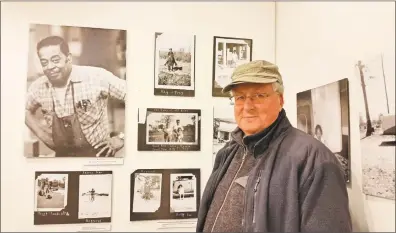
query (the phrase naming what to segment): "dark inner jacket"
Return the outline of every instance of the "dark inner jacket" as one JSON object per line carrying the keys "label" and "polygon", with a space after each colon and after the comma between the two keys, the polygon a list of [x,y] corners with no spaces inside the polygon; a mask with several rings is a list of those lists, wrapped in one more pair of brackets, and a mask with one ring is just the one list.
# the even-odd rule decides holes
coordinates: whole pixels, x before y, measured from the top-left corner
{"label": "dark inner jacket", "polygon": [[[254,156],[254,163],[248,173],[243,196],[242,197],[241,230],[245,232],[352,232],[351,221],[349,210],[349,204],[345,181],[340,164],[332,152],[320,142],[309,135],[291,126],[283,109],[277,120],[267,129],[255,135],[244,137],[242,132],[238,127],[231,135],[231,140],[217,154],[213,170],[205,188],[202,198],[198,215],[197,232],[203,232],[205,224],[213,224],[212,216],[208,215],[216,190],[230,168],[233,160],[245,152]],[[218,231],[225,231],[220,227]]]}

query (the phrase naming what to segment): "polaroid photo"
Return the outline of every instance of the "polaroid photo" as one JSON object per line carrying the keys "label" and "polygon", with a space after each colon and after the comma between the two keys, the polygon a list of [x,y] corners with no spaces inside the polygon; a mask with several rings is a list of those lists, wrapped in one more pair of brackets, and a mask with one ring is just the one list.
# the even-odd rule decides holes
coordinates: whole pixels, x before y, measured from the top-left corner
{"label": "polaroid photo", "polygon": [[64,210],[68,203],[68,174],[50,173],[43,173],[36,178],[35,183],[35,212],[58,212]]}
{"label": "polaroid photo", "polygon": [[197,211],[197,207],[196,203],[197,199],[197,181],[195,175],[191,173],[182,173],[178,174],[170,174],[170,183],[171,187],[170,188],[170,213],[185,212],[193,212]]}
{"label": "polaroid photo", "polygon": [[159,210],[161,205],[162,178],[162,173],[135,173],[134,184],[133,193],[134,191],[133,198],[133,205],[132,212],[137,213],[153,213]]}
{"label": "polaroid photo", "polygon": [[112,210],[112,174],[91,174],[87,175],[79,175],[79,186],[78,217],[79,219],[102,218],[110,218]]}
{"label": "polaroid photo", "polygon": [[191,35],[167,32],[157,32],[155,35],[155,61],[154,94],[164,96],[195,96],[195,35]]}
{"label": "polaroid photo", "polygon": [[216,156],[219,150],[223,148],[227,142],[231,140],[231,135],[234,130],[238,127],[234,117],[234,107],[230,105],[231,106],[217,107],[213,107],[213,146],[212,165],[213,167],[215,160]]}
{"label": "polaroid photo", "polygon": [[[27,82],[24,107],[27,119],[24,130],[24,156],[29,158],[66,157],[109,157],[122,158],[126,155],[124,150],[125,114],[125,98],[127,90],[126,71],[126,30],[83,27],[46,24],[31,24],[28,33],[29,46],[27,51],[28,63],[26,78]],[[29,129],[34,126],[42,127],[51,141]],[[114,147],[112,151],[108,145],[110,141]],[[77,121],[71,121],[74,113],[76,117]]]}
{"label": "polaroid photo", "polygon": [[171,150],[176,151],[195,151],[200,150],[200,110],[178,109],[147,109],[146,114],[145,123],[138,126],[138,150],[169,151]]}
{"label": "polaroid photo", "polygon": [[212,89],[212,97],[229,97],[229,95],[221,92],[224,87],[231,82],[231,76],[235,68],[240,65],[252,61],[252,47],[253,43],[252,39],[222,37],[214,36],[213,55],[213,66]]}

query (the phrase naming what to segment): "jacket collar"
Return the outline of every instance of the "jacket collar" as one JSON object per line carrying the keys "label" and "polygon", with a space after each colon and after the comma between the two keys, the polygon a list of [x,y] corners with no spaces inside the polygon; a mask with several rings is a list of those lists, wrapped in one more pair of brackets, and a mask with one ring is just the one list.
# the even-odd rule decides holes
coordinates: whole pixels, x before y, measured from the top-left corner
{"label": "jacket collar", "polygon": [[274,123],[270,126],[262,131],[258,133],[253,135],[245,136],[241,129],[238,127],[231,133],[231,137],[235,142],[249,150],[247,151],[255,156],[253,157],[257,157],[263,153],[273,141],[281,135],[286,130],[291,127],[291,125],[287,117],[284,109],[282,109]]}

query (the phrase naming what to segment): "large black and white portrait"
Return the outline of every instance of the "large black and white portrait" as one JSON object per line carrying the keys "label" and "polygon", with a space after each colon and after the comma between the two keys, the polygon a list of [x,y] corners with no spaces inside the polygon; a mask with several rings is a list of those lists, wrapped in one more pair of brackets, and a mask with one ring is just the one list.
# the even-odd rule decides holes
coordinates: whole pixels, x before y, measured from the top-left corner
{"label": "large black and white portrait", "polygon": [[350,178],[350,141],[349,110],[349,94],[348,79],[342,79],[342,80],[301,92],[297,93],[297,128],[311,135],[325,145],[332,151],[339,161],[344,171],[346,181],[349,182]]}
{"label": "large black and white portrait", "polygon": [[24,156],[29,157],[124,157],[124,142],[125,104],[127,88],[126,79],[126,30],[40,24],[31,24],[29,30],[29,41],[27,79],[25,108],[26,124],[24,139]]}
{"label": "large black and white portrait", "polygon": [[193,212],[197,211],[196,207],[196,200],[197,196],[196,191],[196,178],[194,174],[188,173],[184,174],[180,173],[178,174],[171,174],[170,177],[171,192],[170,199],[170,212]]}
{"label": "large black and white portrait", "polygon": [[131,175],[130,221],[177,219],[186,219],[197,218],[200,201],[200,169],[194,168],[186,169],[136,169]]}
{"label": "large black and white portrait", "polygon": [[361,85],[359,87],[359,117],[360,141],[362,165],[363,185],[363,193],[368,195],[380,197],[393,200],[395,199],[395,152],[396,148],[395,111],[395,55],[394,50],[390,50],[383,53],[371,54],[358,60],[355,65],[356,71],[356,78]]}
{"label": "large black and white portrait", "polygon": [[58,212],[62,210],[67,206],[68,194],[68,174],[51,174],[53,173],[45,174],[45,173],[40,175],[36,178],[35,201],[35,211],[40,212],[44,212],[49,211],[54,212]]}
{"label": "large black and white portrait", "polygon": [[138,150],[178,150],[182,151],[185,150],[200,150],[200,110],[184,109],[139,109],[138,142]]}
{"label": "large black and white portrait", "polygon": [[155,35],[155,76],[154,94],[164,96],[195,96],[195,35],[182,34],[180,33],[157,32]]}
{"label": "large black and white portrait", "polygon": [[133,193],[134,193],[133,198],[133,205],[132,212],[141,213],[153,213],[159,210],[161,203],[161,197],[162,177],[162,173],[135,173]]}
{"label": "large black and white portrait", "polygon": [[37,171],[35,174],[35,198],[34,225],[66,224],[79,223],[100,223],[111,222],[112,188],[112,171]]}
{"label": "large black and white portrait", "polygon": [[79,196],[78,217],[79,219],[96,218],[102,218],[111,217],[112,199],[112,174],[88,174],[86,175],[80,175],[79,180]]}
{"label": "large black and white portrait", "polygon": [[215,159],[217,154],[219,150],[223,148],[227,142],[231,140],[231,134],[237,127],[237,125],[234,116],[234,108],[231,104],[230,106],[214,107],[213,110],[213,145],[212,166],[214,165]]}
{"label": "large black and white portrait", "polygon": [[252,47],[253,43],[252,39],[222,37],[214,36],[213,55],[213,66],[212,89],[212,97],[229,97],[229,95],[221,92],[221,91],[227,84],[231,82],[231,77],[232,73],[237,66],[252,61]]}

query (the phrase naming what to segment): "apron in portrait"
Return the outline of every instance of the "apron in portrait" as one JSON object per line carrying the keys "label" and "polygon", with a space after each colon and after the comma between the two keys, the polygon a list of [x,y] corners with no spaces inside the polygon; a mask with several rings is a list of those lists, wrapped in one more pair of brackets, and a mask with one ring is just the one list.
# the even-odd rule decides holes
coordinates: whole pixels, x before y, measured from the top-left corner
{"label": "apron in portrait", "polygon": [[60,118],[56,115],[54,99],[52,98],[53,105],[52,126],[52,135],[55,147],[55,157],[95,157],[97,152],[92,145],[90,145],[82,131],[80,123],[78,119],[77,112],[75,104],[74,91],[74,85],[75,84],[71,83],[72,98],[73,104],[73,110],[74,110],[72,115]]}

